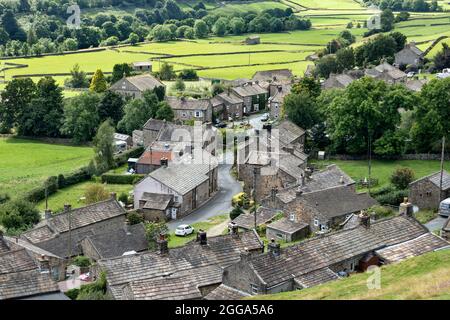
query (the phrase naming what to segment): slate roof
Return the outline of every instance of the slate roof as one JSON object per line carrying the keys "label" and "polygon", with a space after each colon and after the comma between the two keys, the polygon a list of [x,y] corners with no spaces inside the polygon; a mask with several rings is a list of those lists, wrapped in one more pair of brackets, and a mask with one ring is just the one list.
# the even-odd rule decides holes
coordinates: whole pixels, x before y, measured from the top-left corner
{"label": "slate roof", "polygon": [[151,118],[145,123],[143,128],[148,130],[157,131],[161,130],[161,129],[166,123],[166,121],[164,120],[153,119]]}
{"label": "slate roof", "polygon": [[235,87],[232,88],[235,94],[241,97],[248,97],[262,94],[266,94],[269,92],[257,84],[246,84],[246,85]]}
{"label": "slate roof", "polygon": [[294,77],[294,76],[291,70],[287,69],[276,69],[274,70],[258,71],[253,75],[252,80],[257,81],[265,81],[263,80],[270,81],[274,80],[290,79]]}
{"label": "slate roof", "polygon": [[330,74],[329,78],[325,80],[322,84],[322,87],[325,89],[340,88],[344,88],[351,84],[355,79],[351,76],[347,74]]}
{"label": "slate roof", "polygon": [[419,57],[423,55],[423,51],[418,48],[414,43],[409,43],[400,51],[395,54],[396,56],[399,55],[403,54],[406,51],[410,51]]}
{"label": "slate roof", "polygon": [[21,239],[17,237],[5,237],[5,238],[11,245],[11,247],[19,247],[25,249],[29,252],[31,252],[38,255],[44,255],[48,257],[59,258],[61,259],[61,257],[56,255],[33,244],[25,240]]}
{"label": "slate roof", "polygon": [[[125,216],[126,212],[116,199],[110,199],[83,207],[70,210],[72,230],[87,226],[122,215]],[[32,229],[22,234],[21,236],[34,243],[47,240],[59,234],[69,231],[69,212],[63,212],[42,221]]]}
{"label": "slate roof", "polygon": [[161,167],[156,170],[151,172],[149,176],[178,193],[184,195],[209,179],[208,172],[218,166],[217,162],[212,159],[210,165],[207,163],[198,164],[194,163],[190,164],[180,163],[171,163],[166,167]]}
{"label": "slate roof", "polygon": [[0,255],[0,275],[3,274],[12,273],[29,270],[36,269],[36,264],[32,258],[25,249],[21,249],[17,250],[11,251],[1,254]]}
{"label": "slate roof", "polygon": [[376,200],[372,198],[366,193],[356,193],[350,188],[346,186],[338,186],[340,187],[335,187],[308,193],[302,194],[300,197],[311,207],[318,211],[322,215],[328,218],[338,217],[343,215],[361,211],[370,207],[379,204]]}
{"label": "slate roof", "polygon": [[[165,87],[165,85],[160,81],[151,75],[149,74],[141,74],[143,75],[138,75],[124,78],[128,81],[137,89],[142,92],[148,90],[152,90],[156,87],[161,87],[159,86]],[[122,86],[123,79],[121,79],[111,86],[110,89],[115,90],[120,90]]]}
{"label": "slate roof", "polygon": [[261,172],[267,175],[271,175],[276,174],[278,170],[281,170],[293,178],[299,180],[304,171],[301,167],[305,161],[291,154],[287,153],[276,153],[251,150],[245,162],[246,164],[254,165],[263,166],[264,172]]}
{"label": "slate roof", "polygon": [[372,77],[377,78],[384,76],[386,76],[395,80],[399,79],[406,78],[406,74],[402,71],[386,62],[384,62],[372,69],[366,69],[365,74]]}
{"label": "slate roof", "polygon": [[267,228],[283,232],[283,233],[292,234],[303,229],[308,227],[308,224],[301,222],[296,222],[292,221],[287,218],[283,218],[267,225]]}
{"label": "slate roof", "polygon": [[216,96],[216,97],[224,102],[232,105],[237,104],[242,104],[243,102],[243,101],[240,97],[233,93],[224,92],[220,94]]}
{"label": "slate roof", "polygon": [[[263,207],[259,207],[256,212],[256,221],[257,225],[266,224],[276,216],[280,211]],[[236,224],[237,227],[249,230],[254,229],[254,214],[245,214],[245,213],[240,215],[232,221]]]}
{"label": "slate roof", "polygon": [[406,87],[411,90],[417,92],[421,91],[422,87],[428,82],[425,80],[408,80],[405,84]]}
{"label": "slate roof", "polygon": [[166,210],[173,198],[173,195],[167,194],[161,194],[144,192],[143,197],[140,199],[146,201],[144,206],[143,207],[144,209],[165,210]]}
{"label": "slate roof", "polygon": [[181,110],[207,110],[210,106],[210,100],[208,99],[191,99],[172,97],[167,96],[166,99],[167,102],[172,109]]}
{"label": "slate roof", "polygon": [[423,226],[414,219],[403,216],[398,216],[393,218],[382,220],[372,223],[369,229],[361,226],[348,230],[343,230],[331,233],[305,241],[299,244],[283,249],[280,255],[276,257],[271,254],[264,254],[251,258],[249,262],[256,273],[265,284],[269,287],[273,286],[323,268],[329,267],[335,264],[346,260],[384,247],[393,245],[414,239],[428,232]]}
{"label": "slate roof", "polygon": [[52,280],[49,274],[43,274],[36,270],[28,270],[19,272],[6,274],[0,274],[0,300],[7,299],[13,299],[51,293],[60,291],[56,282]]}
{"label": "slate roof", "polygon": [[[241,252],[246,248],[251,251],[261,249],[262,244],[260,239],[254,231],[241,233],[237,236],[229,235],[208,238],[208,245],[201,245],[196,242],[192,242],[182,247],[172,249],[165,255],[161,255],[157,252],[151,252],[149,251],[134,255],[101,260],[98,261],[98,266],[107,271],[107,281],[113,295],[116,299],[121,299],[124,289],[129,283],[155,279],[160,279],[163,277],[180,278],[185,277],[205,276],[211,280],[205,280],[204,285],[211,282],[216,283],[219,276],[222,277],[222,267],[227,266],[239,261]],[[159,289],[163,292],[166,288],[162,284]],[[175,291],[173,294],[178,295]]]}
{"label": "slate roof", "polygon": [[[409,184],[412,185],[422,181],[427,180],[431,181],[435,186],[439,188],[440,186],[440,171],[437,172],[432,174],[421,178],[414,181]],[[450,174],[446,171],[444,169],[443,174],[443,179],[442,190],[446,190],[450,189]]]}
{"label": "slate roof", "polygon": [[291,91],[291,86],[281,86],[281,92],[278,88],[273,96],[268,99],[272,102],[283,103],[285,96],[289,94]]}
{"label": "slate roof", "polygon": [[329,165],[326,169],[319,171],[313,172],[310,179],[305,181],[305,185],[300,188],[303,192],[312,192],[334,187],[345,185],[352,185],[356,182],[336,165]]}
{"label": "slate roof", "polygon": [[386,262],[391,263],[397,262],[409,258],[414,257],[430,252],[445,248],[450,249],[450,243],[439,237],[431,233],[426,233],[426,234],[411,240],[392,246],[376,251],[376,254]]}
{"label": "slate roof", "polygon": [[287,145],[292,143],[296,140],[298,139],[305,134],[305,130],[296,125],[292,122],[288,120],[283,120],[274,128],[279,130],[278,136],[279,135],[280,142]]}
{"label": "slate roof", "polygon": [[67,232],[60,234],[56,234],[55,237],[49,239],[35,244],[38,247],[60,257],[67,258],[71,255],[71,256],[82,255],[82,249],[79,244],[82,239],[88,236],[94,235],[94,230],[86,230],[85,232],[79,233],[73,233],[70,239],[70,252],[69,249],[69,233]]}
{"label": "slate roof", "polygon": [[1,237],[0,238],[0,254],[7,252],[11,251],[10,250],[10,249],[5,240]]}
{"label": "slate roof", "polygon": [[145,229],[142,223],[129,226],[112,231],[87,237],[87,239],[93,246],[101,258],[109,258],[121,256],[126,252],[133,251],[139,252],[148,249],[148,242],[146,236]]}
{"label": "slate roof", "polygon": [[239,300],[245,297],[249,297],[251,295],[231,287],[221,284],[221,285],[212,291],[207,295],[203,299],[210,300]]}
{"label": "slate roof", "polygon": [[295,283],[296,282],[304,288],[308,288],[322,284],[331,281],[339,279],[339,278],[335,272],[328,268],[324,268],[322,269],[316,270],[309,273],[298,276],[294,278]]}

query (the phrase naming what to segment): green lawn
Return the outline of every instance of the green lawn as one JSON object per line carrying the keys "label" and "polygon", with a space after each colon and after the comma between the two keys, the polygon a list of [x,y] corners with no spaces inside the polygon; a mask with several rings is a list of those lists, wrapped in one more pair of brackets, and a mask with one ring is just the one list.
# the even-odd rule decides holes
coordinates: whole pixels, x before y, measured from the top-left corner
{"label": "green lawn", "polygon": [[450,250],[441,250],[443,251],[433,252],[392,265],[388,265],[381,268],[381,288],[369,290],[367,287],[367,280],[372,274],[363,273],[351,276],[348,278],[334,281],[308,289],[271,295],[260,295],[252,299],[273,300],[322,300],[326,299],[339,300],[361,300],[365,299],[396,300],[441,299],[446,300],[450,300]]}
{"label": "green lawn", "polygon": [[307,8],[313,9],[317,8],[320,9],[326,9],[332,11],[334,10],[332,9],[362,9],[363,7],[355,1],[353,0],[291,0],[291,1]]}
{"label": "green lawn", "polygon": [[288,6],[278,2],[272,1],[260,1],[262,2],[249,3],[239,4],[235,4],[229,3],[221,7],[213,10],[215,14],[232,14],[237,12],[241,13],[245,13],[250,11],[258,13],[264,10],[273,9],[278,8],[284,10],[288,8]]}
{"label": "green lawn", "polygon": [[200,228],[206,231],[217,225],[226,221],[229,217],[226,213],[225,215],[221,215],[213,217],[205,221],[200,222],[192,224],[196,232],[188,236],[184,237],[175,236],[174,232],[170,233],[169,247],[172,248],[182,246],[191,241],[196,239],[197,232]]}
{"label": "green lawn", "polygon": [[[48,200],[48,208],[54,212],[58,212],[64,209],[64,204],[71,204],[72,208],[76,208],[81,207],[87,204],[81,199],[84,195],[86,188],[96,182],[91,181],[87,181],[62,189],[58,190],[55,194],[51,195]],[[105,187],[108,192],[115,192],[118,196],[122,193],[128,193],[133,190],[133,185],[127,185],[105,184]],[[43,212],[45,208],[45,200],[38,203],[38,208]]]}
{"label": "green lawn", "polygon": [[[395,169],[399,167],[409,167],[414,171],[416,179],[430,174],[439,170],[440,170],[440,161],[414,160],[402,160],[394,161],[372,160],[372,178],[375,178],[379,180],[379,184],[377,187],[385,186],[389,184],[389,178]],[[332,164],[336,164],[350,176],[355,180],[363,179],[368,176],[368,161],[352,161],[330,160],[328,161],[321,161],[318,163],[322,166]],[[450,163],[446,161],[445,166],[446,170],[450,170]]]}
{"label": "green lawn", "polygon": [[19,196],[42,183],[50,176],[60,174],[66,174],[88,164],[93,155],[92,149],[88,147],[70,146],[45,143],[37,141],[12,138],[0,138],[0,191],[9,193],[13,197]]}
{"label": "green lawn", "polygon": [[415,218],[421,223],[424,224],[434,219],[438,216],[438,213],[436,211],[430,210],[421,210],[415,214]]}

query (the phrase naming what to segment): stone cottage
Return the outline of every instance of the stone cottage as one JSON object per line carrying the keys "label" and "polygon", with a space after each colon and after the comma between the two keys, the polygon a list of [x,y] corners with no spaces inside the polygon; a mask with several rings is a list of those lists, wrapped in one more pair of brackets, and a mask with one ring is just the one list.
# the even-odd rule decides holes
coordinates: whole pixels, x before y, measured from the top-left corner
{"label": "stone cottage", "polygon": [[377,80],[382,80],[389,84],[404,83],[407,79],[406,73],[395,67],[386,62],[382,62],[381,64],[371,69],[365,69],[365,75],[373,78]]}
{"label": "stone cottage", "polygon": [[267,225],[266,228],[266,237],[269,239],[275,239],[279,240],[286,242],[290,242],[302,239],[308,236],[309,232],[309,225],[299,220],[295,214],[290,214],[290,217],[284,217]]}
{"label": "stone cottage", "polygon": [[289,85],[277,85],[276,87],[276,91],[272,94],[271,95],[269,99],[269,109],[271,118],[275,119],[279,119],[282,113],[282,108],[285,96],[289,94],[291,90],[291,86]]}
{"label": "stone cottage", "polygon": [[261,111],[259,110],[265,110],[268,98],[268,91],[260,86],[257,81],[253,83],[251,82],[245,84],[241,86],[234,87],[231,89],[234,94],[243,100],[243,114],[248,114]]}
{"label": "stone cottage", "polygon": [[222,120],[238,120],[243,117],[244,107],[244,100],[240,97],[233,93],[231,89],[227,89],[227,91],[220,94],[211,99],[211,102],[213,106],[213,110],[219,115]]}
{"label": "stone cottage", "polygon": [[409,199],[413,204],[417,206],[421,209],[437,209],[441,201],[445,199],[450,197],[450,174],[444,170],[443,174],[443,178],[442,189],[440,189],[440,183],[441,173],[440,171],[424,177],[410,183],[409,188],[410,190],[409,195]]}
{"label": "stone cottage", "polygon": [[132,63],[132,67],[135,72],[147,72],[151,73],[152,71],[152,63],[149,61],[143,61],[139,62],[134,62]]}
{"label": "stone cottage", "polygon": [[260,36],[254,35],[250,36],[245,39],[245,44],[248,45],[253,45],[260,44]]}
{"label": "stone cottage", "polygon": [[179,98],[175,97],[171,97],[167,96],[166,101],[173,110],[175,115],[174,120],[187,121],[191,120],[205,122],[212,122],[212,107],[210,99],[193,99],[182,97]]}
{"label": "stone cottage", "polygon": [[395,54],[395,65],[400,67],[403,66],[413,65],[414,66],[419,66],[423,64],[424,54],[424,52],[417,47],[414,42],[413,42],[406,44],[404,48],[400,51]]}
{"label": "stone cottage", "polygon": [[129,77],[125,77],[113,84],[109,89],[125,97],[136,98],[142,98],[143,93],[148,90],[153,90],[158,87],[162,87],[165,91],[165,85],[161,81],[149,74],[138,75]]}

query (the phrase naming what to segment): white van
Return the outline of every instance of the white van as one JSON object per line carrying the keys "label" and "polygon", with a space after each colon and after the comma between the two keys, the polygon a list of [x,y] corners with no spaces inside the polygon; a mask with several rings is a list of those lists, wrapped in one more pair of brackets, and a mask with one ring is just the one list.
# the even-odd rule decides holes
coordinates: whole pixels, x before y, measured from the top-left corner
{"label": "white van", "polygon": [[444,200],[440,203],[439,210],[439,215],[443,216],[450,217],[450,198],[448,198]]}

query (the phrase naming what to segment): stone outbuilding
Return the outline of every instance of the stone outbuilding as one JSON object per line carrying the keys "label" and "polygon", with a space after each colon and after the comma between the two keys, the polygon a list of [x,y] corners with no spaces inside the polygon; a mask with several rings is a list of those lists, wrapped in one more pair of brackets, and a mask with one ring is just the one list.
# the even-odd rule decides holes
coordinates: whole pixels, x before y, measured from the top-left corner
{"label": "stone outbuilding", "polygon": [[404,48],[400,51],[395,54],[395,65],[400,67],[401,66],[409,66],[407,65],[419,66],[423,64],[424,54],[424,52],[417,47],[414,42],[413,42],[406,44]]}
{"label": "stone outbuilding", "polygon": [[162,87],[165,91],[165,85],[161,81],[150,74],[143,74],[129,77],[125,77],[115,83],[111,86],[109,90],[113,91],[125,97],[132,98],[142,98],[144,92],[148,90],[153,90],[158,87]]}
{"label": "stone outbuilding", "polygon": [[446,171],[443,172],[443,176],[442,191],[440,188],[440,184],[441,172],[439,171],[437,172],[419,179],[410,183],[409,188],[410,190],[409,195],[409,199],[413,204],[417,206],[421,209],[437,209],[441,201],[449,197],[450,197],[450,174]]}

